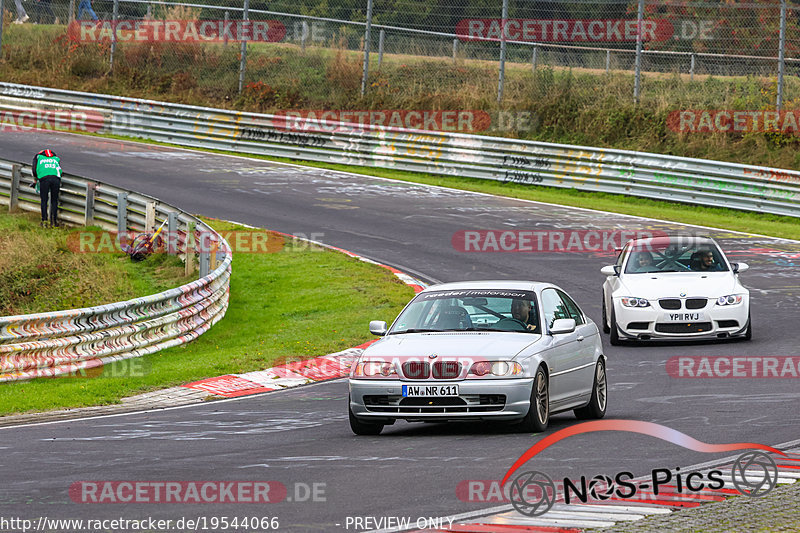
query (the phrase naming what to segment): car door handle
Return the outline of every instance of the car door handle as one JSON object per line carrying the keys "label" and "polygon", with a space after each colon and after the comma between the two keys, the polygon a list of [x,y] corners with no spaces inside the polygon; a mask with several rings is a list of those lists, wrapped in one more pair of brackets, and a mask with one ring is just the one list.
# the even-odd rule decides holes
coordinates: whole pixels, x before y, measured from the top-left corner
{"label": "car door handle", "polygon": [[584,336],[582,335],[578,335],[576,340],[579,342],[584,340]]}

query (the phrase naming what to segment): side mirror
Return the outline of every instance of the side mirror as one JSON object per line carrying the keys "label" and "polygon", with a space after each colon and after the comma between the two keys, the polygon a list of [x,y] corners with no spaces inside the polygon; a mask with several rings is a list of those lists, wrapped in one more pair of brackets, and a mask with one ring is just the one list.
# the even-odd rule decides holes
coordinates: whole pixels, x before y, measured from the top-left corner
{"label": "side mirror", "polygon": [[369,326],[369,330],[371,334],[378,336],[382,336],[386,335],[387,331],[387,325],[385,321],[379,321],[375,320],[370,322]]}
{"label": "side mirror", "polygon": [[554,335],[559,334],[563,334],[570,333],[575,331],[576,325],[575,319],[556,319],[550,329],[550,333]]}
{"label": "side mirror", "polygon": [[732,263],[733,272],[736,273],[742,273],[748,270],[750,266],[746,263],[742,262],[738,263]]}
{"label": "side mirror", "polygon": [[607,276],[615,276],[619,274],[617,265],[609,265],[602,268],[600,269],[601,273]]}

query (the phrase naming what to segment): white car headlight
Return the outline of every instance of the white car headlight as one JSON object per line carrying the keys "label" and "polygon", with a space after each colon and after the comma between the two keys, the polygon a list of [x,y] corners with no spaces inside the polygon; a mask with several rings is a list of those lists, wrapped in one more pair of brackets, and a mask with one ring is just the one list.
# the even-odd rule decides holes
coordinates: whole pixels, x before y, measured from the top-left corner
{"label": "white car headlight", "polygon": [[623,305],[623,306],[630,307],[647,307],[651,305],[648,300],[643,298],[633,297],[624,297],[620,299]]}
{"label": "white car headlight", "polygon": [[721,306],[734,305],[741,303],[743,296],[741,295],[736,294],[730,295],[722,296],[717,299],[717,305]]}

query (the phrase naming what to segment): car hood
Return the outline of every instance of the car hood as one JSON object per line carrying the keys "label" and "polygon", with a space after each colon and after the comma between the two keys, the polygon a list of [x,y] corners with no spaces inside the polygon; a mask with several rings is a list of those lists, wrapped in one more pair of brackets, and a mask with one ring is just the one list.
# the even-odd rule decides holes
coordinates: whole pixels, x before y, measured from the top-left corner
{"label": "car hood", "polygon": [[435,353],[441,357],[478,357],[490,359],[514,357],[527,347],[541,340],[541,335],[533,333],[499,332],[442,332],[440,333],[412,333],[387,335],[367,348],[364,353],[364,357],[425,357]]}
{"label": "car hood", "polygon": [[679,298],[683,292],[686,297],[703,297],[714,298],[736,292],[738,283],[731,272],[711,272],[707,273],[693,272],[636,274],[623,276],[621,287],[616,291],[615,296],[627,296],[654,299],[669,297]]}

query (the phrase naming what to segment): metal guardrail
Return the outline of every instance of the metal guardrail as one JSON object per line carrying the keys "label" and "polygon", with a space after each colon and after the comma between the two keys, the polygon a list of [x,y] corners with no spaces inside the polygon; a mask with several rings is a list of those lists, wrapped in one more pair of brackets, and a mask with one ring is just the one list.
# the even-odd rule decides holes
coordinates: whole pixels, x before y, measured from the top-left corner
{"label": "metal guardrail", "polygon": [[44,110],[67,110],[93,117],[87,122],[102,132],[193,147],[323,162],[386,168],[602,192],[800,217],[800,172],[731,163],[621,150],[585,147],[484,136],[353,124],[327,123],[321,120],[291,119],[285,116],[250,113],[55,89],[0,83],[0,112],[19,116],[23,112],[40,113]]}
{"label": "metal guardrail", "polygon": [[[226,240],[200,220],[154,198],[81,177],[65,174],[62,178],[59,206],[59,219],[77,225],[97,226],[123,234],[127,231],[152,231],[153,227],[167,221],[167,235],[172,239],[171,253],[183,251],[191,262],[195,252],[185,249],[191,234],[216,241],[199,253],[200,279],[154,295],[94,307],[26,315],[0,317],[0,382],[75,373],[116,361],[140,356],[191,341],[203,333],[224,316],[228,306],[232,253]],[[32,179],[29,167],[0,159],[0,204],[4,203],[12,210],[39,211],[39,199],[29,185]]]}

